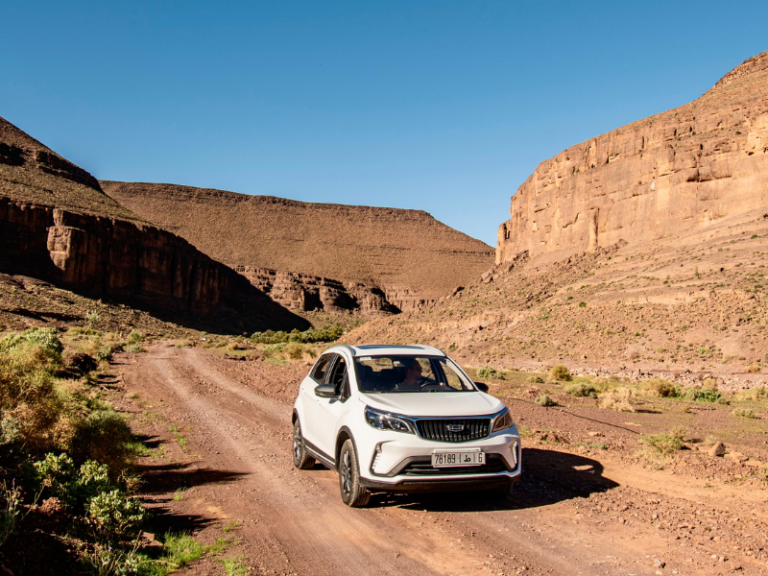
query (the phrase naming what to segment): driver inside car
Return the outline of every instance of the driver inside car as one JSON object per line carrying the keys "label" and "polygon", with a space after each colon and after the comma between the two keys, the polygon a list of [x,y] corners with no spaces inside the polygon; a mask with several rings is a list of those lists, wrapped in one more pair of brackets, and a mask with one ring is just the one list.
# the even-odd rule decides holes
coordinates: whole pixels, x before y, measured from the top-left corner
{"label": "driver inside car", "polygon": [[438,385],[442,384],[423,376],[423,368],[418,359],[413,359],[412,363],[406,369],[404,380],[396,385],[396,389],[402,391],[407,391],[411,390],[418,391],[425,386],[430,384],[434,385]]}

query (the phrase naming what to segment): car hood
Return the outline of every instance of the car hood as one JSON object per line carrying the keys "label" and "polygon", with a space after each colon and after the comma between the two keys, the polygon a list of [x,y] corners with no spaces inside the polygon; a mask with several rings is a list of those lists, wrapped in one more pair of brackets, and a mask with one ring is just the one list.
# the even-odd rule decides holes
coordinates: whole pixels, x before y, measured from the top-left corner
{"label": "car hood", "polygon": [[492,396],[479,392],[427,392],[422,393],[393,393],[361,394],[360,400],[373,408],[399,414],[411,416],[456,417],[490,415],[497,413],[504,408],[504,404]]}

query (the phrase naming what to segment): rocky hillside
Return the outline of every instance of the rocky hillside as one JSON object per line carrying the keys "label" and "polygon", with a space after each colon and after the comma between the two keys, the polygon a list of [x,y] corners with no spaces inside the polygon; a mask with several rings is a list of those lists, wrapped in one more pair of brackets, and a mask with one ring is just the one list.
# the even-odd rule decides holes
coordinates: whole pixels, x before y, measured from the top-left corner
{"label": "rocky hillside", "polygon": [[156,224],[182,236],[208,255],[227,264],[318,277],[337,283],[353,283],[365,286],[369,291],[379,289],[391,305],[402,310],[412,309],[449,294],[459,286],[467,284],[493,265],[493,249],[441,223],[422,211],[328,204],[313,204],[265,196],[251,196],[222,191],[163,184],[128,183],[101,181],[105,192],[124,206]]}
{"label": "rocky hillside", "polygon": [[306,323],[269,299],[240,275],[197,250],[183,239],[148,223],[104,194],[98,181],[87,172],[58,155],[0,117],[0,244],[0,272],[31,276],[83,294],[110,299],[153,310],[157,314],[188,325],[215,326],[223,330],[250,330],[301,327]]}
{"label": "rocky hillside", "polygon": [[496,263],[510,262],[526,252],[530,257],[554,260],[614,245],[622,240],[631,244],[669,240],[679,233],[691,230],[705,231],[726,220],[733,224],[768,206],[768,51],[748,60],[729,73],[699,99],[680,107],[633,123],[569,148],[556,156],[541,163],[511,199],[510,219],[499,227]]}
{"label": "rocky hillside", "polygon": [[496,266],[467,287],[429,309],[365,324],[346,337],[348,342],[434,343],[469,364],[538,369],[562,362],[578,370],[605,371],[633,376],[651,373],[697,382],[713,376],[736,386],[768,381],[768,131],[768,52],[739,66],[696,102],[622,128],[572,148],[541,164],[512,199],[512,220],[501,225]]}

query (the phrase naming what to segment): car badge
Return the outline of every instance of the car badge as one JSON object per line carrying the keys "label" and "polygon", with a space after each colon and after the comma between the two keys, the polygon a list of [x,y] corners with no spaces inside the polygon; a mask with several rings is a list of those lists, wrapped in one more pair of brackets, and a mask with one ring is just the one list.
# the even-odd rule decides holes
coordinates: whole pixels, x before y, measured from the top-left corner
{"label": "car badge", "polygon": [[464,425],[448,425],[447,428],[448,431],[454,433],[462,432],[464,429]]}

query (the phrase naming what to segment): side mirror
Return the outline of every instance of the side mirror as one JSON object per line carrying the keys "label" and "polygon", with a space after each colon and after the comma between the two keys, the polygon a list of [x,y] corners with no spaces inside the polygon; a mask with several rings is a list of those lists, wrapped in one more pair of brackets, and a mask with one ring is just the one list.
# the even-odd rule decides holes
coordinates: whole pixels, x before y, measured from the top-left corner
{"label": "side mirror", "polygon": [[475,385],[481,392],[488,393],[489,389],[488,385],[484,383],[480,382],[474,382]]}
{"label": "side mirror", "polygon": [[315,387],[314,392],[316,396],[324,398],[332,398],[336,396],[336,390],[334,385],[330,384],[318,385],[320,386]]}

